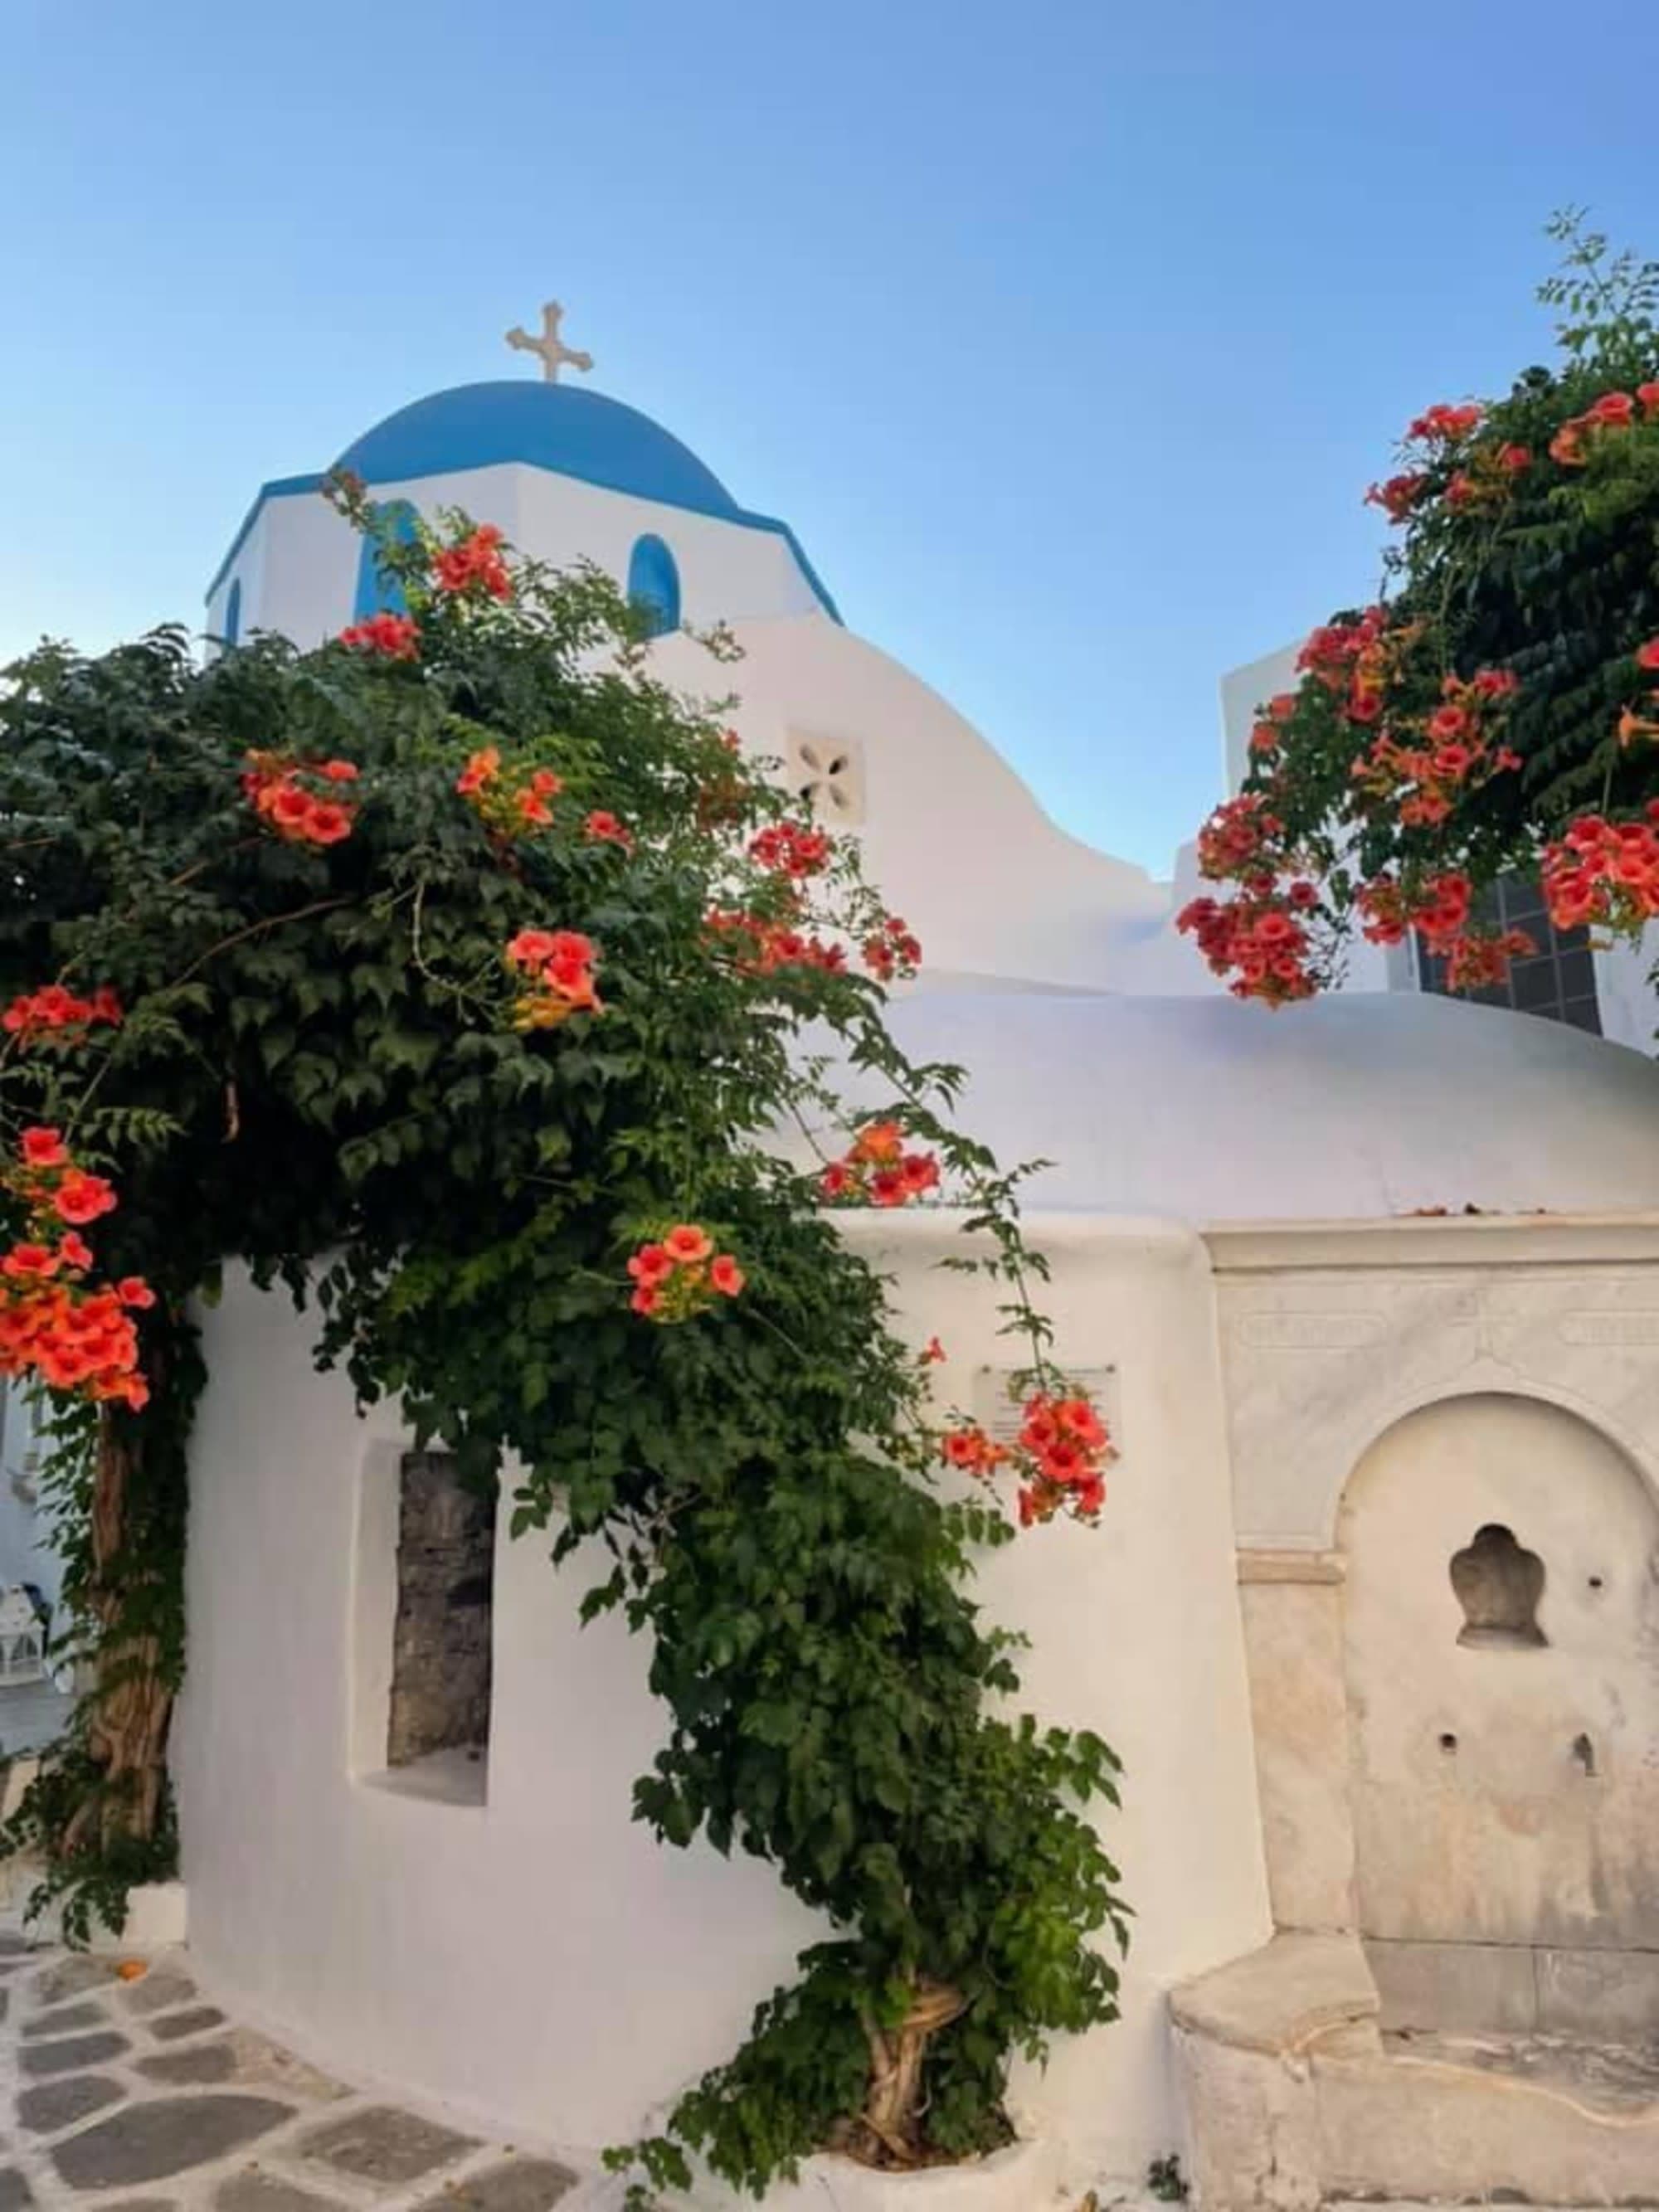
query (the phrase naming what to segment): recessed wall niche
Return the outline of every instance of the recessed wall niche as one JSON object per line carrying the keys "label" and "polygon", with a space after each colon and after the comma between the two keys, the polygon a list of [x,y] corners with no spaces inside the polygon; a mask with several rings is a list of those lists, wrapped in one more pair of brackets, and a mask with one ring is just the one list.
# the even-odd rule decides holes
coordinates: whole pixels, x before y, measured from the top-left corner
{"label": "recessed wall niche", "polygon": [[1452,1587],[1465,1615],[1457,1639],[1459,1645],[1482,1648],[1537,1649],[1548,1643],[1535,1618],[1545,1585],[1546,1571],[1542,1559],[1520,1544],[1509,1527],[1494,1523],[1480,1528],[1470,1544],[1454,1554],[1449,1569]]}
{"label": "recessed wall niche", "polygon": [[386,1765],[395,1770],[443,1752],[482,1761],[487,1750],[489,1725],[495,1501],[461,1483],[452,1459],[444,1454],[410,1452],[400,1459],[396,1566],[397,1589],[386,1749]]}

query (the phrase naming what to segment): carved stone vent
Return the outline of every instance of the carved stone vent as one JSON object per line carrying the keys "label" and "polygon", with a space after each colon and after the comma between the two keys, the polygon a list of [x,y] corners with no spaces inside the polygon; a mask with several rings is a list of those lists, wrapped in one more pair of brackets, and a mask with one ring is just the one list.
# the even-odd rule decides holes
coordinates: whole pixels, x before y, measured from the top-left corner
{"label": "carved stone vent", "polygon": [[864,822],[866,807],[863,748],[855,741],[791,732],[787,740],[784,767],[786,782],[817,819],[829,825],[854,826]]}
{"label": "carved stone vent", "polygon": [[1536,1611],[1545,1587],[1546,1571],[1540,1557],[1520,1545],[1510,1529],[1499,1524],[1486,1524],[1477,1532],[1471,1544],[1454,1555],[1449,1568],[1451,1583],[1466,1617],[1457,1640],[1462,1646],[1537,1649],[1548,1642],[1537,1623]]}

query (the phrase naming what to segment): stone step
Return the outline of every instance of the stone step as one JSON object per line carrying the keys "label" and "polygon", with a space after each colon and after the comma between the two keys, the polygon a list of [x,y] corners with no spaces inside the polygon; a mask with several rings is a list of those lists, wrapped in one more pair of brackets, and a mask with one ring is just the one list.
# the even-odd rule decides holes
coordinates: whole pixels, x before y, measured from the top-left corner
{"label": "stone step", "polygon": [[1279,1936],[1264,1950],[1183,1987],[1172,1996],[1177,2054],[1186,2089],[1194,2185],[1208,2212],[1299,2212],[1304,2206],[1522,2204],[1529,2208],[1659,2207],[1659,2052],[1650,2046],[1562,2037],[1382,2033],[1376,1986],[1353,1937]]}

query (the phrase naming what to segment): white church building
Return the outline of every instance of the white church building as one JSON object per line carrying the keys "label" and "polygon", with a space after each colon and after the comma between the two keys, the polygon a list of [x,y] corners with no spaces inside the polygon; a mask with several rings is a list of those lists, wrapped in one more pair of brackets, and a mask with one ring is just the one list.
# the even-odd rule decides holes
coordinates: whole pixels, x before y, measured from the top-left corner
{"label": "white church building", "polygon": [[[740,501],[672,434],[621,402],[562,381],[505,380],[440,392],[394,411],[337,455],[381,501],[463,507],[544,561],[594,560],[660,612],[654,671],[699,693],[734,688],[744,748],[775,757],[821,819],[864,840],[870,874],[922,939],[927,966],[892,1010],[906,1048],[970,1070],[962,1120],[1006,1158],[1052,1159],[1030,1200],[1064,1365],[1097,1380],[1122,1450],[1099,1530],[1056,1523],[986,1562],[985,1602],[1032,1638],[1023,1695],[1044,1719],[1097,1729],[1122,1753],[1124,1806],[1103,1823],[1136,1914],[1119,2026],[1059,2045],[1047,2070],[1019,2073],[1014,2118],[1030,2147],[1010,2210],[1143,2179],[1150,2160],[1179,2151],[1206,2208],[1292,2211],[1360,2194],[1613,2203],[1659,2196],[1659,2074],[1604,2081],[1582,2051],[1659,2039],[1659,1066],[1585,1029],[1378,984],[1275,1013],[1227,998],[1171,925],[1176,892],[1050,821],[1005,759],[920,678],[850,631],[794,531]],[[346,1380],[312,1371],[309,1322],[241,1283],[204,1320],[212,1378],[192,1450],[189,1679],[174,1733],[192,1953],[202,1981],[309,2057],[580,2156],[642,2130],[733,2041],[819,1926],[758,1864],[661,1849],[629,1820],[630,1785],[658,1744],[644,1653],[612,1620],[578,1628],[579,1568],[555,1585],[542,1543],[483,1529],[489,1698],[472,1740],[407,1757],[397,1743],[402,1525],[416,1506],[396,1407],[358,1418]],[[267,629],[313,646],[375,605],[373,568],[310,474],[265,483],[211,582],[207,628],[227,644]],[[951,1390],[994,1407],[1004,1356],[981,1290],[936,1266],[961,1232],[945,1208],[846,1223],[892,1271],[906,1317],[951,1346]],[[677,625],[729,623],[743,659],[719,672]]]}

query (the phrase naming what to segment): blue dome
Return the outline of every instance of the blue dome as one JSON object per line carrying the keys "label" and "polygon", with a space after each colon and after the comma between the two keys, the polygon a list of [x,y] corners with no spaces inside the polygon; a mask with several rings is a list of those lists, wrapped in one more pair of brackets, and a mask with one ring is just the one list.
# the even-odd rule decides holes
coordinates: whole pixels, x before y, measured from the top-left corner
{"label": "blue dome", "polygon": [[[744,508],[689,448],[637,410],[582,388],[519,380],[480,382],[428,396],[390,415],[353,442],[335,463],[370,486],[414,482],[436,475],[461,473],[501,464],[526,464],[606,489],[773,534],[786,544],[825,614],[840,623],[836,604],[787,522]],[[263,484],[207,590],[210,600],[224,581],[268,501],[314,495],[327,482],[323,475],[276,478]]]}
{"label": "blue dome", "polygon": [[716,477],[681,442],[632,407],[580,387],[514,380],[474,383],[432,395],[393,412],[347,447],[337,464],[371,484],[400,482],[507,463],[533,465],[611,490],[730,520],[749,520]]}

